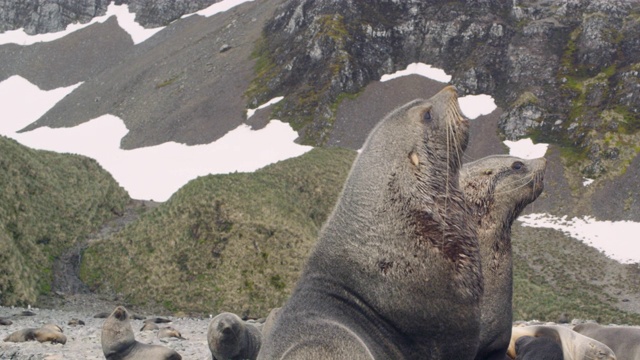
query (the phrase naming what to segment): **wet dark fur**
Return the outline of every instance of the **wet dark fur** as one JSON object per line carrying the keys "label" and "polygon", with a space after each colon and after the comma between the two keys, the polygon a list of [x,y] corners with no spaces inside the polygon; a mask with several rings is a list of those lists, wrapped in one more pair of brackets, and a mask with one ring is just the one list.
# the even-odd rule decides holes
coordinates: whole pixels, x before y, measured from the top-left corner
{"label": "wet dark fur", "polygon": [[511,227],[513,222],[525,207],[536,199],[543,190],[543,177],[547,162],[543,159],[527,160],[511,156],[498,155],[481,159],[463,166],[460,177],[460,184],[477,226],[484,282],[484,293],[481,308],[481,325],[480,344],[476,360],[503,360],[511,339],[512,314],[512,270],[511,247]]}
{"label": "wet dark fur", "polygon": [[448,87],[430,99],[413,101],[389,114],[371,133],[349,176],[337,205],[321,232],[319,240],[291,297],[279,313],[263,344],[259,359],[343,359],[474,359],[479,334],[479,303],[482,292],[482,279],[475,228],[458,185],[458,176],[462,155],[468,139],[468,122],[460,115],[454,88]]}
{"label": "wet dark fur", "polygon": [[539,337],[525,336],[518,339],[515,344],[516,354],[515,360],[563,360],[563,350],[559,343],[550,338],[544,337]]}

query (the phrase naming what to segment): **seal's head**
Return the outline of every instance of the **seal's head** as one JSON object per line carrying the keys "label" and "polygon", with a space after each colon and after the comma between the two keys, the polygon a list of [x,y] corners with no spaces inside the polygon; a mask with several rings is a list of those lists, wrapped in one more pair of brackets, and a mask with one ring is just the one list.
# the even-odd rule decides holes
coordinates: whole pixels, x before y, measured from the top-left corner
{"label": "seal's head", "polygon": [[213,318],[209,325],[207,338],[210,350],[215,358],[231,358],[239,355],[246,341],[246,335],[244,327],[244,322],[236,315],[232,313],[224,312]]}
{"label": "seal's head", "polygon": [[[431,98],[414,100],[395,110],[380,122],[369,136],[362,153],[369,153],[379,159],[381,151],[388,153],[384,158],[390,159],[399,158],[397,152],[404,153],[402,158],[408,159],[415,168],[424,170],[436,168],[440,171],[448,171],[452,174],[456,173],[461,165],[462,155],[468,143],[469,133],[469,122],[462,114],[457,99],[457,89],[453,86],[447,86]],[[399,139],[393,144],[388,144],[389,139]],[[448,169],[440,169],[444,164]]]}
{"label": "seal's head", "polygon": [[105,355],[108,359],[121,353],[135,344],[135,339],[132,327],[131,326],[127,309],[121,306],[117,306],[103,324],[102,328],[101,339],[102,348]]}
{"label": "seal's head", "polygon": [[[460,184],[468,204],[472,209],[473,216],[478,222],[480,230],[487,221],[494,222],[501,219],[499,226],[510,225],[526,206],[537,198],[543,190],[544,185],[543,180],[547,161],[543,158],[529,160],[507,155],[494,155],[464,165],[460,174]],[[486,214],[492,214],[488,219]]]}
{"label": "seal's head", "polygon": [[[449,85],[430,98],[414,100],[389,113],[371,132],[352,168],[333,216],[326,224],[321,236],[326,243],[349,241],[358,238],[358,242],[376,249],[367,251],[359,261],[366,263],[375,258],[376,267],[386,278],[406,278],[406,288],[431,288],[421,276],[410,274],[418,267],[422,268],[429,258],[436,257],[445,261],[444,265],[432,264],[440,271],[449,272],[449,266],[454,266],[455,286],[464,297],[477,299],[481,286],[477,257],[477,242],[474,227],[468,220],[468,211],[458,184],[462,155],[467,146],[469,135],[469,122],[461,113],[455,87]],[[334,253],[331,257],[341,258],[344,254]],[[333,245],[327,245],[327,251],[332,252]],[[436,277],[431,273],[429,278],[432,283]],[[418,299],[426,294],[415,294]]]}

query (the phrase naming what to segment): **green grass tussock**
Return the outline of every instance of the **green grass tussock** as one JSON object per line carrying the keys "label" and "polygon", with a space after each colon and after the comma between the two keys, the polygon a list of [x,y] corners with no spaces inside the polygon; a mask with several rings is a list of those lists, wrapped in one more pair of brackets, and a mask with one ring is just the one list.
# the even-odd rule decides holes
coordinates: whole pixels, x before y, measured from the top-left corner
{"label": "green grass tussock", "polygon": [[55,258],[117,213],[121,212],[129,200],[129,196],[99,164],[91,159],[81,156],[29,149],[8,138],[0,136],[0,305],[17,305],[34,304],[38,296],[50,292],[52,279],[51,267]]}
{"label": "green grass tussock", "polygon": [[266,315],[271,308],[282,305],[291,292],[321,226],[331,212],[356,154],[354,151],[341,149],[315,149],[304,155],[274,164],[252,173],[238,173],[206,176],[193,180],[173,195],[171,199],[112,237],[92,244],[84,253],[80,277],[92,288],[99,291],[115,291],[124,295],[127,301],[137,305],[162,306],[171,312],[177,310],[204,313],[233,312],[246,315]]}

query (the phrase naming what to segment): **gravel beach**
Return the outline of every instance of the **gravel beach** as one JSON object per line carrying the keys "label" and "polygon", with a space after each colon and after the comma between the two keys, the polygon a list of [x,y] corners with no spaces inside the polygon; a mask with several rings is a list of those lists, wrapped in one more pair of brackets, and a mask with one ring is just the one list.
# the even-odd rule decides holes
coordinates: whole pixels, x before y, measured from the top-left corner
{"label": "gravel beach", "polygon": [[[62,329],[67,338],[66,344],[40,343],[36,341],[31,341],[19,343],[0,341],[0,359],[37,360],[61,360],[104,359],[100,341],[102,325],[105,319],[93,317],[98,313],[104,311],[112,312],[116,305],[94,303],[85,305],[75,310],[71,309],[72,303],[59,309],[49,309],[9,307],[0,307],[0,318],[5,318],[11,321],[11,325],[0,325],[0,339],[4,339],[10,334],[16,331],[27,328],[38,328],[44,324],[51,323],[59,325]],[[200,318],[178,317],[150,314],[143,314],[146,318],[155,317],[161,317],[169,319],[172,323],[158,324],[160,328],[170,326],[178,330],[185,339],[169,338],[158,339],[157,330],[140,332],[144,320],[131,320],[136,340],[143,343],[161,345],[174,349],[185,359],[210,360],[211,356],[208,347],[206,335],[210,320],[209,316]],[[72,326],[68,324],[71,319],[76,319],[84,321],[85,325]],[[27,310],[34,312],[34,316],[26,316],[18,315]],[[130,314],[137,313],[130,310]]]}

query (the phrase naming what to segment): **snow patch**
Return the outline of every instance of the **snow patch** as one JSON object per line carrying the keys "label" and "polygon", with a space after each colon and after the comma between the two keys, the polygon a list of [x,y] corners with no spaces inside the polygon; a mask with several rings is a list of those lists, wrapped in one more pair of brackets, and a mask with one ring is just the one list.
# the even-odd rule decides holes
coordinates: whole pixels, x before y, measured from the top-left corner
{"label": "snow patch", "polygon": [[441,82],[446,83],[450,82],[452,77],[446,74],[444,70],[439,69],[423,63],[413,63],[409,64],[405,70],[398,71],[392,74],[387,74],[382,76],[380,80],[382,82],[388,81],[402,76],[406,76],[414,74],[422,76]]}
{"label": "snow patch", "polygon": [[548,148],[548,144],[542,143],[534,144],[532,140],[528,138],[524,139],[521,139],[517,141],[511,141],[507,140],[503,142],[510,149],[509,154],[515,156],[525,159],[532,159],[544,157],[545,154]]}
{"label": "snow patch", "polygon": [[277,103],[281,101],[281,100],[285,98],[282,96],[281,97],[277,97],[272,99],[265,103],[254,109],[248,109],[247,112],[247,119],[248,119],[254,115],[256,111]]}
{"label": "snow patch", "polygon": [[181,18],[185,18],[194,15],[198,15],[208,17],[212,16],[218,13],[226,11],[234,7],[246,2],[255,1],[253,0],[223,0],[197,12],[183,15]]}
{"label": "snow patch", "polygon": [[640,223],[628,221],[598,221],[593,217],[587,216],[583,218],[574,218],[568,220],[566,216],[560,218],[549,214],[531,214],[522,216],[517,219],[525,226],[540,228],[550,228],[558,230],[599,250],[603,251],[607,256],[616,260],[622,263],[635,263],[640,262],[640,239],[637,234],[640,233]]}
{"label": "snow patch", "polygon": [[120,150],[120,141],[128,132],[124,122],[116,116],[105,115],[71,128],[55,128],[43,127],[24,133],[15,132],[36,120],[57,102],[80,85],[48,91],[43,91],[19,76],[14,76],[0,83],[0,134],[10,137],[31,148],[85,155],[98,161],[129,193],[131,198],[164,201],[189,181],[199,176],[235,172],[251,172],[272,163],[301,155],[313,147],[298,145],[294,141],[299,135],[288,124],[273,119],[265,128],[253,131],[248,125],[241,125],[213,143],[193,146],[170,142],[154,146],[130,150]]}

